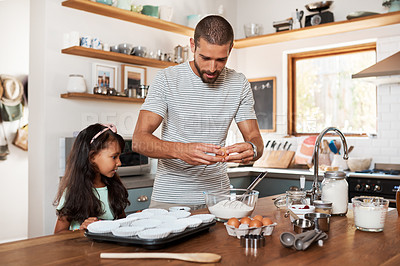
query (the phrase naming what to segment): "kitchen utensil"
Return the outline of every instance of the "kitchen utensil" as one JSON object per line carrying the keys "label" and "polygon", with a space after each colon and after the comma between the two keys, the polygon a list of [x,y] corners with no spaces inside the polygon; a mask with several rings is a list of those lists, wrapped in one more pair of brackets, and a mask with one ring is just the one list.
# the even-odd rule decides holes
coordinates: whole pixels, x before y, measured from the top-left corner
{"label": "kitchen utensil", "polygon": [[118,45],[112,45],[114,46],[110,46],[110,51],[113,52],[119,52]]}
{"label": "kitchen utensil", "polygon": [[304,218],[313,221],[314,225],[316,230],[325,231],[325,232],[329,231],[330,223],[330,219],[331,215],[330,214],[322,213],[306,213],[305,215],[304,213]]}
{"label": "kitchen utensil", "polygon": [[305,185],[305,176],[300,176],[300,190],[303,191],[304,191]]}
{"label": "kitchen utensil", "polygon": [[314,227],[314,223],[312,220],[306,219],[298,219],[293,221],[293,230],[297,233],[302,233],[313,229]]}
{"label": "kitchen utensil", "polygon": [[[203,192],[205,198],[205,202],[207,207],[211,214],[215,214],[217,221],[225,221],[233,217],[240,218],[250,216],[254,209],[258,198],[259,192],[255,190],[248,191],[247,189],[219,189],[217,190],[212,190]],[[240,207],[234,208],[235,204],[231,204],[225,205],[228,201],[238,201],[237,205]],[[241,196],[246,192],[246,196]]]}
{"label": "kitchen utensil", "polygon": [[241,236],[240,241],[241,246],[247,248],[256,248],[265,246],[265,237],[262,235],[258,235],[248,234],[250,235],[245,235]]}
{"label": "kitchen utensil", "polygon": [[286,150],[289,151],[292,145],[292,143],[290,143],[287,148]]}
{"label": "kitchen utensil", "polygon": [[316,2],[305,5],[306,9],[311,12],[320,12],[329,8],[334,1],[319,1],[321,2]]}
{"label": "kitchen utensil", "polygon": [[128,54],[128,56],[131,52],[133,45],[131,44],[126,43],[122,43],[118,45],[118,51],[119,53]]}
{"label": "kitchen utensil", "polygon": [[249,23],[244,25],[244,30],[246,38],[261,35],[263,32],[263,28],[261,24]]}
{"label": "kitchen utensil", "polygon": [[339,153],[338,152],[337,148],[335,144],[334,140],[331,140],[329,143],[329,147],[331,151],[335,154]]}
{"label": "kitchen utensil", "polygon": [[311,239],[309,238],[315,235],[315,234],[314,230],[309,230],[311,231],[308,231],[298,234],[295,235],[290,232],[283,232],[280,236],[280,241],[283,246],[288,248],[292,247],[297,239],[304,239],[302,238]]}
{"label": "kitchen utensil", "polygon": [[[248,193],[249,193],[258,185],[267,174],[268,172],[266,171],[264,172],[259,174],[248,187],[246,190],[248,190],[240,196],[241,200],[239,201],[244,202]],[[236,201],[230,201],[223,205],[226,206],[228,205],[226,204],[235,204],[235,206],[229,206],[227,207],[231,207],[235,208],[238,207],[238,202]]]}
{"label": "kitchen utensil", "polygon": [[147,48],[143,46],[137,46],[133,47],[130,54],[133,55],[143,57],[146,55]]}
{"label": "kitchen utensil", "polygon": [[354,223],[357,229],[362,231],[375,232],[379,232],[383,231],[387,212],[388,210],[389,200],[381,197],[376,197],[360,196],[352,198],[354,218]]}
{"label": "kitchen utensil", "polygon": [[349,149],[348,153],[350,153],[354,148],[354,146],[350,146]]}
{"label": "kitchen utensil", "polygon": [[213,263],[221,261],[221,256],[217,254],[211,253],[153,253],[143,253],[137,252],[139,253],[100,253],[100,258],[119,259],[142,259],[146,258],[157,259],[174,259],[193,262],[208,263]]}
{"label": "kitchen utensil", "polygon": [[319,231],[313,230],[314,232],[313,234],[307,235],[307,237],[296,239],[294,243],[296,250],[306,250],[312,243],[318,239],[326,238],[327,237],[326,233]]}

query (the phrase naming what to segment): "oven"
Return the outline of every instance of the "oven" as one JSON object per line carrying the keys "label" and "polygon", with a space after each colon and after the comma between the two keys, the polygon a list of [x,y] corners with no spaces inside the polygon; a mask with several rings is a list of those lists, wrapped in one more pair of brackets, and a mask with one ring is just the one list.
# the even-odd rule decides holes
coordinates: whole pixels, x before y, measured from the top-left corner
{"label": "oven", "polygon": [[356,196],[375,196],[382,197],[389,200],[389,206],[396,208],[396,193],[399,187],[400,183],[400,165],[392,164],[375,164],[375,168],[371,170],[355,172],[349,173],[347,179],[349,187],[349,201]]}

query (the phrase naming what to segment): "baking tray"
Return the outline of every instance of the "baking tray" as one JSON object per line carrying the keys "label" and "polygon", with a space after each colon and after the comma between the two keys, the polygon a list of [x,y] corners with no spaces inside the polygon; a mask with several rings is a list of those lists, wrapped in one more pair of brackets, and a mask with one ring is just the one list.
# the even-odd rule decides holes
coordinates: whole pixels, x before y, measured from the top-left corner
{"label": "baking tray", "polygon": [[204,231],[208,231],[210,227],[216,224],[215,218],[212,222],[204,223],[200,224],[198,227],[185,229],[182,233],[172,233],[168,236],[164,238],[158,239],[142,239],[137,236],[125,237],[115,236],[111,233],[102,234],[96,233],[92,233],[87,230],[86,229],[84,235],[90,239],[97,241],[115,242],[116,243],[126,245],[139,245],[147,249],[160,249],[172,243],[177,241],[186,239],[187,237],[192,236],[199,233]]}

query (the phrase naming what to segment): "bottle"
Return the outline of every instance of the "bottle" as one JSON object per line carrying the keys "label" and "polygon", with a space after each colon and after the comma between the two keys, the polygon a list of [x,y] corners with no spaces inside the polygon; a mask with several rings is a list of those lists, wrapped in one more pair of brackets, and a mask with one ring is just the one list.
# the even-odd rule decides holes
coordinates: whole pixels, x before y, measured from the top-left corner
{"label": "bottle", "polygon": [[346,176],[345,172],[339,171],[328,171],[324,173],[324,178],[321,185],[322,187],[322,192],[321,201],[327,201],[332,202],[332,215],[336,215],[345,216],[347,212],[348,208],[348,184],[345,178]]}

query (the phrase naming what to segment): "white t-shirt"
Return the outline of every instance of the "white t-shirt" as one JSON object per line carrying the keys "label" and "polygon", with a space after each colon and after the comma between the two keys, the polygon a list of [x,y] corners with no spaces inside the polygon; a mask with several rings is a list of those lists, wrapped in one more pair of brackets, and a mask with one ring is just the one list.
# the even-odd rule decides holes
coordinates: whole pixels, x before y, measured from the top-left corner
{"label": "white t-shirt", "polygon": [[[222,71],[216,82],[212,84],[204,83],[192,70],[188,62],[161,70],[157,74],[141,109],[153,112],[163,117],[162,132],[161,140],[188,143],[196,142],[209,143],[224,146],[229,126],[234,118],[236,123],[250,119],[256,119],[253,95],[249,83],[244,75],[226,67]],[[226,163],[219,163],[211,165],[204,165],[194,166],[178,159],[159,159],[157,171],[153,189],[152,199],[161,202],[195,205],[204,203],[203,191],[220,188],[229,188],[229,179],[226,173]]]}

